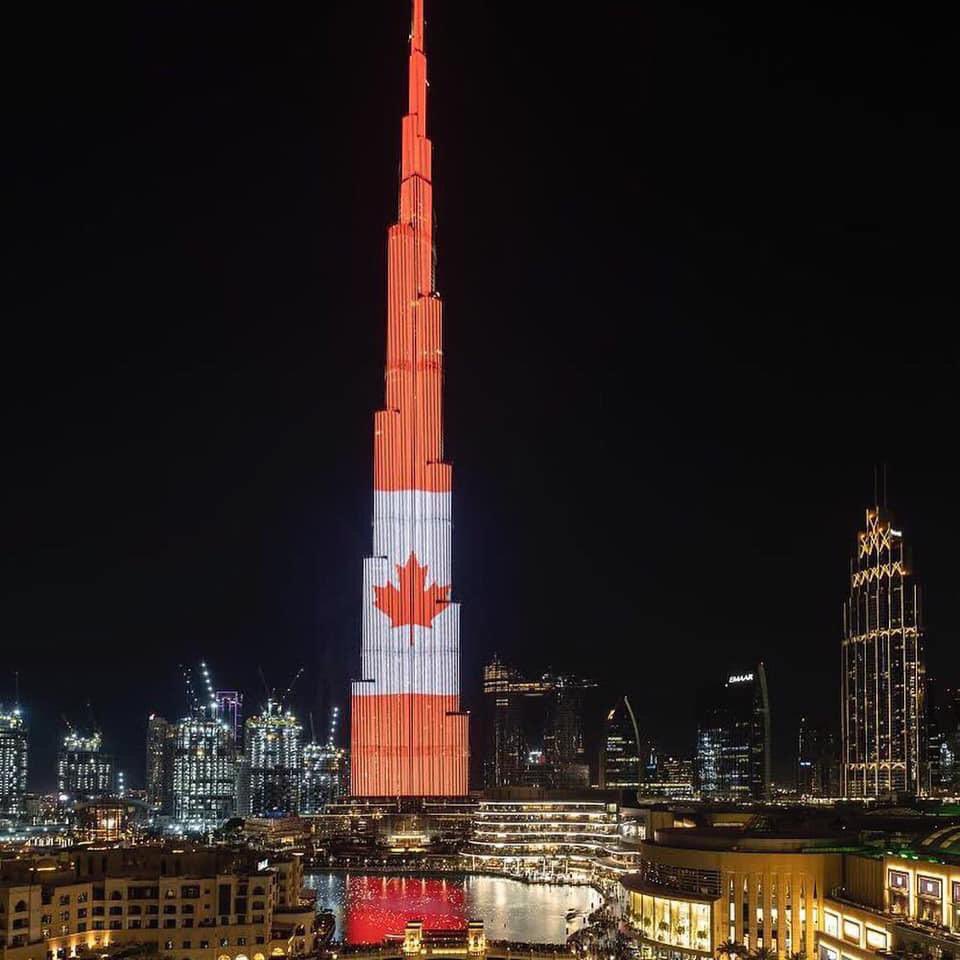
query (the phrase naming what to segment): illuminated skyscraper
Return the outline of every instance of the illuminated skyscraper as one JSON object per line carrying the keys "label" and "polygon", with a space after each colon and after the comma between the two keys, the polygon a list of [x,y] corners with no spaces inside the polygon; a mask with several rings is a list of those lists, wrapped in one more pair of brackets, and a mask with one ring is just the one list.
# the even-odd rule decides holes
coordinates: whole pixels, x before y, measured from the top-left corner
{"label": "illuminated skyscraper", "polygon": [[896,792],[921,793],[924,786],[924,636],[922,624],[920,588],[913,576],[902,532],[895,528],[887,508],[877,505],[866,510],[866,529],[859,533],[850,566],[850,592],[843,609],[842,682],[842,787],[845,797],[874,797]]}
{"label": "illuminated skyscraper", "polygon": [[589,786],[589,767],[584,750],[583,714],[585,693],[598,685],[593,681],[567,675],[546,674],[535,680],[525,679],[518,670],[496,657],[484,667],[483,688],[485,705],[483,721],[485,732],[484,780],[487,787],[530,786],[549,788]]}
{"label": "illuminated skyscraper", "polygon": [[337,745],[340,722],[340,707],[335,705],[331,708],[330,722],[326,743],[317,742],[311,716],[312,740],[303,747],[303,771],[301,797],[301,812],[305,814],[319,814],[327,804],[341,799],[349,793],[349,753]]}
{"label": "illuminated skyscraper", "polygon": [[634,713],[627,697],[622,697],[607,714],[600,767],[600,787],[612,789],[628,789],[636,792],[640,785],[642,775],[640,751],[640,738]]}
{"label": "illuminated skyscraper", "polygon": [[300,811],[301,781],[303,772],[302,727],[293,714],[270,699],[260,715],[249,718],[245,724],[245,761],[248,767],[249,813],[253,816],[280,814],[296,814]]}
{"label": "illuminated skyscraper", "polygon": [[810,722],[806,717],[801,717],[798,739],[797,764],[797,791],[801,796],[824,797],[834,797],[840,794],[837,738],[833,730]]}
{"label": "illuminated skyscraper", "polygon": [[178,821],[199,828],[212,827],[233,815],[236,809],[237,774],[236,769],[236,746],[232,731],[227,724],[200,707],[192,716],[183,719],[176,726],[173,768],[173,815]]}
{"label": "illuminated skyscraper", "polygon": [[115,759],[102,751],[102,734],[97,731],[87,734],[71,729],[63,740],[57,761],[57,789],[61,795],[74,800],[91,800],[113,795],[116,791],[116,768]]}
{"label": "illuminated skyscraper", "polygon": [[763,800],[769,799],[771,777],[770,712],[764,663],[759,663],[752,669],[731,673],[723,684],[702,691],[698,698],[697,786],[704,797]]}
{"label": "illuminated skyscraper", "polygon": [[427,136],[427,64],[424,52],[424,0],[414,0],[409,61],[409,108],[403,119],[398,222],[388,230],[388,297],[385,407],[374,415],[374,554],[364,562],[361,658],[361,679],[352,684],[351,791],[360,796],[462,795],[468,791],[468,718],[460,709],[459,605],[451,601],[451,466],[443,460],[442,399],[442,305],[434,283],[432,145]]}
{"label": "illuminated skyscraper", "polygon": [[347,774],[347,753],[343,748],[314,742],[303,746],[303,777],[301,811],[304,815],[321,813],[325,805],[341,799],[345,794],[348,781]]}
{"label": "illuminated skyscraper", "polygon": [[0,817],[18,818],[24,814],[24,798],[26,791],[28,752],[27,728],[23,714],[19,706],[7,710],[0,704]]}

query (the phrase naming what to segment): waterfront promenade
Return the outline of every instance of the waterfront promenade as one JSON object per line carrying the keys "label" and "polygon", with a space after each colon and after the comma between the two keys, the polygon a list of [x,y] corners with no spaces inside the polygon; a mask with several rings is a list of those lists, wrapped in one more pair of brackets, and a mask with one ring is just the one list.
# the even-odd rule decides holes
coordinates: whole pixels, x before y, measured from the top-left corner
{"label": "waterfront promenade", "polygon": [[[465,948],[462,956],[494,958],[494,960],[554,960],[570,956],[571,951],[567,946],[556,944],[533,944],[511,941],[486,940],[486,950],[481,953],[468,954]],[[331,948],[320,955],[331,960],[346,958],[350,960],[409,960],[403,951],[403,943],[375,945],[345,945]],[[430,956],[430,950],[427,946],[422,956]],[[451,956],[447,947],[443,955]]]}

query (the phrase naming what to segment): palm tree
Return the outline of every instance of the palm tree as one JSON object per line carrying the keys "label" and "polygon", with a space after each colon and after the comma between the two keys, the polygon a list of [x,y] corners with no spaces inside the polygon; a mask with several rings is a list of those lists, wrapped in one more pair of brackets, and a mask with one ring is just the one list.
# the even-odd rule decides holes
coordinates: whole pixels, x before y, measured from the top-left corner
{"label": "palm tree", "polygon": [[774,951],[766,947],[758,947],[749,954],[750,960],[776,960],[776,955]]}
{"label": "palm tree", "polygon": [[789,960],[807,960],[807,956],[805,951],[797,951],[790,954]]}
{"label": "palm tree", "polygon": [[745,953],[743,945],[732,939],[728,939],[718,945],[716,952],[718,958],[722,957],[731,958],[743,957]]}

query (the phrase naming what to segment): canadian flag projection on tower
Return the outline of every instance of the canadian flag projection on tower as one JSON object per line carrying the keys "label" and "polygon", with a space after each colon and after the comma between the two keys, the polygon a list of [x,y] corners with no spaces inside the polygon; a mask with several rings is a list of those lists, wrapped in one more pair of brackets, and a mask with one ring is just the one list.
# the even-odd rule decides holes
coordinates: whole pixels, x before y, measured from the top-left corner
{"label": "canadian flag projection on tower", "polygon": [[442,303],[434,288],[432,145],[426,134],[427,90],[423,0],[413,0],[409,69],[409,108],[402,122],[401,174],[398,221],[388,230],[388,304],[385,408],[375,413],[373,555],[364,561],[361,655],[362,678],[352,683],[351,750],[351,792],[359,796],[456,796],[468,790],[468,717],[460,711],[459,605],[452,601],[451,522],[451,467],[442,460]]}

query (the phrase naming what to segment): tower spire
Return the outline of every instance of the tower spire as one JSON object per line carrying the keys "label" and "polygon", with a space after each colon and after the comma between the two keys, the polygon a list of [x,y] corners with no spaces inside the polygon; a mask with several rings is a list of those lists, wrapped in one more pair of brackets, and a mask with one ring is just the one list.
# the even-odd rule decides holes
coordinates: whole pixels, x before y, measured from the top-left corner
{"label": "tower spire", "polygon": [[403,123],[402,166],[401,179],[405,180],[411,176],[419,176],[428,181],[431,177],[431,146],[426,133],[427,107],[427,63],[424,47],[424,0],[412,0],[412,25],[410,38],[408,111]]}
{"label": "tower spire", "polygon": [[413,0],[412,13],[411,44],[412,51],[423,51],[424,31],[424,0]]}

